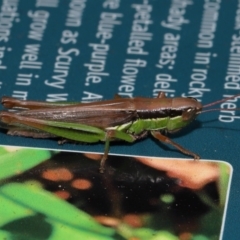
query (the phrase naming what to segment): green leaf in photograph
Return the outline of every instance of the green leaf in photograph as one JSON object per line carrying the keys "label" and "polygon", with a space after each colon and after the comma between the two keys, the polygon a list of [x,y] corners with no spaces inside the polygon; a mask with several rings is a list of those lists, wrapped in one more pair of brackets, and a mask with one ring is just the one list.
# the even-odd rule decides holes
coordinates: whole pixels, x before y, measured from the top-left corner
{"label": "green leaf in photograph", "polygon": [[31,237],[41,237],[38,239],[49,239],[53,240],[66,239],[112,239],[115,233],[114,229],[104,227],[97,223],[92,217],[64,201],[56,197],[50,193],[38,187],[31,187],[31,185],[15,183],[11,183],[5,185],[0,188],[0,200],[1,204],[0,211],[0,230],[8,231],[15,236],[20,234],[23,237],[18,239],[31,239]]}
{"label": "green leaf in photograph", "polygon": [[20,149],[12,152],[8,152],[8,153],[4,152],[4,154],[0,155],[0,180],[2,180],[6,178],[11,177],[15,175],[20,174],[29,169],[30,169],[35,166],[48,159],[52,156],[52,152],[48,150],[32,149],[26,149],[22,148]]}

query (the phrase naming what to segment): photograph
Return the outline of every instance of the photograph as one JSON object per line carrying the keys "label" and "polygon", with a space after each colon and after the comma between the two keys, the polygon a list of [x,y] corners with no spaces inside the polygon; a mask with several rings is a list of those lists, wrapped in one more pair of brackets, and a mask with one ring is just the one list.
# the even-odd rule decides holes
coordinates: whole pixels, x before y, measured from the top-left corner
{"label": "photograph", "polygon": [[182,240],[199,239],[220,239],[224,225],[232,172],[232,168],[228,163],[219,161],[174,159],[150,157],[109,155],[103,173],[99,171],[101,155],[92,153],[84,153],[1,146],[0,151],[0,200],[1,204],[0,211],[1,218],[0,223],[0,238],[12,239],[13,235],[21,239],[60,239],[68,238],[73,239],[151,239]]}

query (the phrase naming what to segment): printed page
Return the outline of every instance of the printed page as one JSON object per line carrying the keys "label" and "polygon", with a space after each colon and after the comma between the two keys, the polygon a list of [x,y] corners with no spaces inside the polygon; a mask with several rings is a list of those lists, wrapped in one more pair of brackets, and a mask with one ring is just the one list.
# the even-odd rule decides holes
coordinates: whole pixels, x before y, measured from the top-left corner
{"label": "printed page", "polygon": [[[167,98],[176,103],[177,108],[169,107],[163,99],[159,98],[159,110],[149,113],[150,130],[154,130],[155,124],[167,117],[173,122],[173,130],[163,124],[161,132],[189,152],[199,155],[201,159],[224,161],[234,172],[232,179],[228,208],[223,215],[227,212],[225,226],[221,236],[227,239],[234,234],[240,237],[240,231],[236,224],[239,218],[238,213],[240,209],[238,201],[240,180],[236,173],[240,170],[239,123],[239,96],[224,102],[206,107],[206,105],[240,93],[240,33],[240,3],[236,0],[173,0],[169,1],[139,0],[128,1],[120,0],[104,0],[100,1],[88,0],[0,0],[0,97],[11,97],[21,100],[28,100],[54,103],[63,101],[82,104],[95,101],[98,107],[90,113],[95,116],[89,120],[89,112],[84,113],[85,122],[81,120],[82,128],[101,133],[103,137],[110,123],[116,123],[116,117],[122,118],[116,125],[122,129],[136,120],[136,115],[129,113],[129,107],[133,113],[137,111],[136,105],[131,104],[130,100],[141,96],[140,106],[145,113],[151,108],[150,99],[157,99],[160,92],[164,92]],[[43,149],[54,149],[58,151],[89,152],[103,154],[105,146],[105,138],[89,139],[82,133],[78,134],[77,141],[66,141],[62,138],[55,139],[53,135],[35,129],[36,125],[31,127],[26,122],[16,123],[9,136],[6,131],[15,118],[11,117],[15,112],[6,108],[13,106],[2,100],[0,124],[0,145],[5,146],[19,146]],[[143,134],[137,133],[133,142],[130,134],[126,133],[121,141],[110,142],[109,154],[142,156],[149,157],[183,158],[192,161],[194,157],[186,155],[173,146],[156,139],[148,131]],[[196,99],[203,107],[202,113],[197,114],[195,120],[184,126],[182,119],[178,128],[174,119],[181,116],[183,107],[188,107],[184,102],[180,104],[181,98],[190,97]],[[112,103],[121,102],[121,108],[112,115],[107,114],[106,105],[100,104],[112,99]],[[90,123],[104,119],[105,123],[96,129]],[[23,125],[28,127],[20,134],[19,130]],[[61,108],[59,114],[62,118],[65,113]],[[138,128],[133,127],[134,134]]]}

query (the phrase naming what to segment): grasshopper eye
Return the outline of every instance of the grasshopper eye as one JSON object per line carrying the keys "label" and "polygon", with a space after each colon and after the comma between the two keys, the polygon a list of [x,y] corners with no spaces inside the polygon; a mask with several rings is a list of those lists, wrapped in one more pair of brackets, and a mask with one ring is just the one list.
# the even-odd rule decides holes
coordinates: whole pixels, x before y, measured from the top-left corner
{"label": "grasshopper eye", "polygon": [[195,113],[195,109],[191,108],[189,108],[185,110],[182,115],[183,120],[187,121],[193,119],[194,118],[196,114]]}

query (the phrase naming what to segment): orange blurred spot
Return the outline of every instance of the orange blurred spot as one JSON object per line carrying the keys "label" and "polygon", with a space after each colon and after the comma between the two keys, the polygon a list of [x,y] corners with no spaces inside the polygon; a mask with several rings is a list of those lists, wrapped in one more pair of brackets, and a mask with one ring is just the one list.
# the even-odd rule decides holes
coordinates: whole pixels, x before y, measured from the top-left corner
{"label": "orange blurred spot", "polygon": [[58,168],[54,169],[48,169],[42,173],[42,177],[45,179],[53,181],[68,181],[72,179],[73,177],[73,175],[68,169],[64,168]]}
{"label": "orange blurred spot", "polygon": [[120,220],[116,218],[104,216],[95,216],[94,219],[98,222],[104,225],[111,227],[116,227],[120,224]]}
{"label": "orange blurred spot", "polygon": [[82,190],[86,190],[92,187],[92,184],[89,180],[85,179],[77,179],[73,181],[72,180],[71,186],[72,184],[72,187]]}
{"label": "orange blurred spot", "polygon": [[214,181],[218,181],[220,174],[219,165],[217,162],[199,161],[187,160],[183,160],[167,159],[155,158],[136,158],[142,163],[161,171],[166,171],[169,177],[176,178],[180,180],[179,186],[190,188],[195,190],[203,188],[207,184]]}
{"label": "orange blurred spot", "polygon": [[179,236],[179,239],[182,240],[188,240],[192,239],[192,234],[187,232],[183,232],[185,233],[181,233]]}
{"label": "orange blurred spot", "polygon": [[123,221],[130,225],[131,226],[137,228],[142,227],[143,225],[142,218],[141,220],[140,216],[133,214],[128,214],[123,217]]}
{"label": "orange blurred spot", "polygon": [[99,154],[85,153],[84,155],[88,158],[92,160],[97,160],[97,161],[101,159],[103,157]]}
{"label": "orange blurred spot", "polygon": [[70,193],[66,191],[57,191],[53,193],[58,196],[60,198],[65,200],[69,198],[70,197]]}

